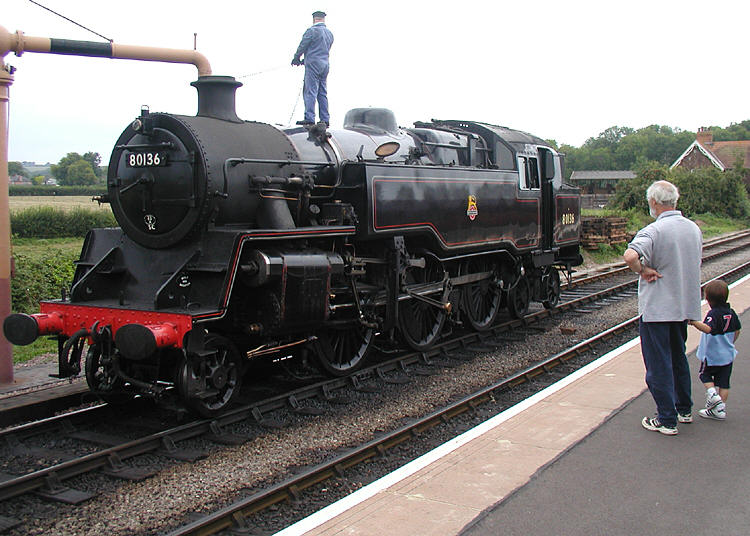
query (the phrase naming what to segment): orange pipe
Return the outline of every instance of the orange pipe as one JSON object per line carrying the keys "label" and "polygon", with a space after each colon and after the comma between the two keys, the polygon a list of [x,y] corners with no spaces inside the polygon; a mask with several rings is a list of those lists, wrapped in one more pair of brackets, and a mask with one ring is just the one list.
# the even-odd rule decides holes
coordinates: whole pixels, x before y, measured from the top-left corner
{"label": "orange pipe", "polygon": [[17,56],[21,56],[24,52],[30,52],[112,58],[189,64],[196,66],[199,76],[208,76],[212,74],[209,62],[201,53],[193,50],[151,47],[110,43],[68,40],[42,37],[25,36],[20,30],[12,34],[0,25],[0,58],[13,51]]}

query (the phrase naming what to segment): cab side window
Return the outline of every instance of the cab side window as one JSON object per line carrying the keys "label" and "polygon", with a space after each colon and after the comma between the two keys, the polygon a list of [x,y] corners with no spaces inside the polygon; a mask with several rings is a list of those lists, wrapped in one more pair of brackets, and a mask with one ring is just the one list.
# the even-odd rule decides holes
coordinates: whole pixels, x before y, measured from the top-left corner
{"label": "cab side window", "polygon": [[527,158],[527,179],[530,189],[540,189],[540,179],[538,162],[538,158]]}
{"label": "cab side window", "polygon": [[540,189],[540,176],[537,158],[520,156],[518,157],[519,173],[519,186],[521,190]]}

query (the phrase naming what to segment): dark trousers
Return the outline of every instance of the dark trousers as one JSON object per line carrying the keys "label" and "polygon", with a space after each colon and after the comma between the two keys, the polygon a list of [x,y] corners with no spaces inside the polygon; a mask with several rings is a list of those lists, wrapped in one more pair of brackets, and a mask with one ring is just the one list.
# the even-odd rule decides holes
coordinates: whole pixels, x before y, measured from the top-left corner
{"label": "dark trousers", "polygon": [[658,417],[661,423],[667,426],[675,426],[677,422],[677,412],[685,414],[690,412],[692,407],[690,370],[685,351],[685,342],[687,338],[687,322],[645,322],[641,320],[639,324],[642,352],[646,369],[646,383],[656,403]]}

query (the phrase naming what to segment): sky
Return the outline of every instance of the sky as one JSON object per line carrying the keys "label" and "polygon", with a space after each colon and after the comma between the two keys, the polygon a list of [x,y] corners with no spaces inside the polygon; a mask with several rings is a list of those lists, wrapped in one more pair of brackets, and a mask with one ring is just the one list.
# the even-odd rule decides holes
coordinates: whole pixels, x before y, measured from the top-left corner
{"label": "sky", "polygon": [[[300,94],[304,68],[289,65],[314,10],[327,11],[326,23],[334,35],[328,86],[332,128],[340,128],[347,109],[369,106],[390,108],[403,128],[432,118],[473,120],[506,126],[577,147],[615,124],[638,129],[655,123],[693,132],[702,126],[723,126],[750,118],[750,75],[745,54],[750,5],[747,0],[650,0],[420,1],[284,0],[270,1],[191,0],[37,0],[45,6],[120,44],[192,49],[197,33],[197,48],[211,63],[213,74],[234,76],[244,84],[237,92],[237,113],[240,118],[286,126],[302,118],[304,108]],[[195,66],[32,53],[8,54],[4,62],[17,68],[10,91],[9,161],[57,162],[69,152],[99,152],[105,165],[119,135],[147,104],[151,111],[193,115],[197,112],[196,90],[188,84],[198,78]],[[102,42],[101,38],[25,0],[1,0],[0,25],[11,32],[19,30],[30,36]]]}

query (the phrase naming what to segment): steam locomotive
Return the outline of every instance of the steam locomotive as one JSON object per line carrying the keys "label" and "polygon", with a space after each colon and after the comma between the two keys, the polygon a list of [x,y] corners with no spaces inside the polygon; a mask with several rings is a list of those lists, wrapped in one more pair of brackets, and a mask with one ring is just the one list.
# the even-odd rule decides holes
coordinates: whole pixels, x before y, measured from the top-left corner
{"label": "steam locomotive", "polygon": [[362,366],[376,339],[402,342],[421,352],[438,342],[447,322],[482,331],[490,328],[503,307],[516,317],[523,316],[532,300],[553,308],[560,295],[560,270],[567,275],[579,264],[580,194],[563,182],[562,156],[540,138],[516,130],[478,122],[432,120],[403,130],[388,109],[365,108],[348,111],[342,129],[330,129],[323,123],[285,129],[236,117],[235,92],[241,84],[231,77],[203,76],[191,84],[199,91],[197,116],[151,113],[146,107],[118,138],[108,165],[107,194],[98,200],[110,203],[120,228],[92,229],[85,239],[71,287],[60,300],[42,301],[38,315],[13,314],[4,320],[4,334],[13,344],[28,344],[43,334],[58,336],[60,376],[84,373],[91,390],[105,400],[122,403],[139,394],[158,398],[175,391],[184,404],[207,417],[223,409],[238,395],[247,361],[313,355],[327,374],[346,375]]}

